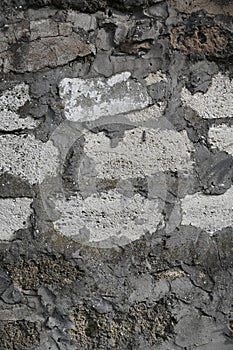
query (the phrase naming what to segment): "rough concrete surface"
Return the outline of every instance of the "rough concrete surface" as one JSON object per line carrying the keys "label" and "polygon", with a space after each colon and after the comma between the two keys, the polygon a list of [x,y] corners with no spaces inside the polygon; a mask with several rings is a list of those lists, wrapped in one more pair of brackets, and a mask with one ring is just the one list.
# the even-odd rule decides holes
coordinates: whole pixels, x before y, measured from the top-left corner
{"label": "rough concrete surface", "polygon": [[233,69],[233,4],[231,0],[178,0],[1,0],[0,8],[0,350],[233,350],[233,310],[232,306],[233,274]]}

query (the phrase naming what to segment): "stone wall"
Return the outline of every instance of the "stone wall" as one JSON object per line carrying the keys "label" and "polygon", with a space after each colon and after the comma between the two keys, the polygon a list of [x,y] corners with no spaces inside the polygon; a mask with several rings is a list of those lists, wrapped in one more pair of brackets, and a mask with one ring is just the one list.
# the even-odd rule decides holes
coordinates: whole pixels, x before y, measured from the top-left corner
{"label": "stone wall", "polygon": [[233,223],[233,83],[232,79],[233,47],[233,1],[120,0],[116,2],[109,0],[39,0],[2,0],[0,6],[0,265],[0,350],[180,350],[231,350],[233,345],[232,275]]}

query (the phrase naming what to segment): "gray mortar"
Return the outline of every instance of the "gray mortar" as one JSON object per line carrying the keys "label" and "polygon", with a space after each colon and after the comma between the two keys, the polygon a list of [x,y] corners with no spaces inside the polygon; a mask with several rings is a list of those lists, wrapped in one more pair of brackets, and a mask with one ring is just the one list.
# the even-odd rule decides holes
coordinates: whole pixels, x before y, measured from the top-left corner
{"label": "gray mortar", "polygon": [[232,114],[232,1],[92,0],[1,0],[0,5],[0,281],[0,350],[205,350],[231,350],[233,345],[233,311],[232,307],[233,273],[232,257],[233,243],[232,185],[233,181]]}

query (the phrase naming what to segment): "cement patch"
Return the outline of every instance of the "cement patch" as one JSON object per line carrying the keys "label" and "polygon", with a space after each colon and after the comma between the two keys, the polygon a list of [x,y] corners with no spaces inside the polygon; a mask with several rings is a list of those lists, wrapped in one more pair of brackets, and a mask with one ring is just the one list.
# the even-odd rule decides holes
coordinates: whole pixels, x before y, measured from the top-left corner
{"label": "cement patch", "polygon": [[10,199],[0,199],[0,240],[12,240],[14,232],[20,229],[27,227],[28,220],[31,213],[32,213],[32,209],[30,207],[32,200],[27,198],[18,198],[14,199],[8,198]]}

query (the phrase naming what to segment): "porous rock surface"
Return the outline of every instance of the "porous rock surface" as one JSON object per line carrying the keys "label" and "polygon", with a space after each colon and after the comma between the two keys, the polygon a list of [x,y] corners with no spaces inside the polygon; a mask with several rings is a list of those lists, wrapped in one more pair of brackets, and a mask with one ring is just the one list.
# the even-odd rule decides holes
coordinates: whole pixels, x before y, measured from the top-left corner
{"label": "porous rock surface", "polygon": [[0,350],[194,350],[231,350],[233,346],[233,311],[232,307],[233,273],[232,255],[233,251],[233,108],[232,1],[210,0],[179,1],[173,0],[38,0],[1,0],[0,5],[0,344]]}

